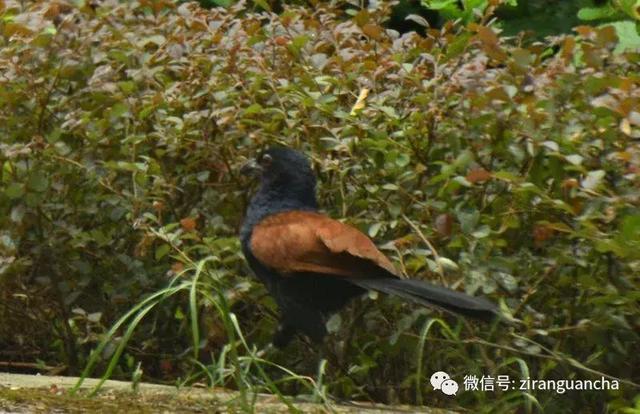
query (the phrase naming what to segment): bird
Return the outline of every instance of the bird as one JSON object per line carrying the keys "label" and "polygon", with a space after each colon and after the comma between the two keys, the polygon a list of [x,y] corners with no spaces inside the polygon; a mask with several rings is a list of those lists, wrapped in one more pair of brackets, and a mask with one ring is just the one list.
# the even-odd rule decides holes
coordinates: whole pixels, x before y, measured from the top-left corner
{"label": "bird", "polygon": [[250,200],[240,232],[241,248],[249,266],[274,299],[280,313],[279,323],[271,343],[277,348],[285,348],[297,334],[301,334],[320,344],[327,333],[326,320],[354,298],[372,290],[395,296],[428,307],[437,308],[467,317],[487,321],[495,319],[499,314],[498,307],[491,301],[420,280],[403,278],[393,264],[376,246],[372,240],[358,229],[334,219],[320,212],[316,194],[316,178],[308,158],[297,150],[282,146],[273,146],[267,148],[242,166],[240,174],[257,177],[259,181],[257,190]]}

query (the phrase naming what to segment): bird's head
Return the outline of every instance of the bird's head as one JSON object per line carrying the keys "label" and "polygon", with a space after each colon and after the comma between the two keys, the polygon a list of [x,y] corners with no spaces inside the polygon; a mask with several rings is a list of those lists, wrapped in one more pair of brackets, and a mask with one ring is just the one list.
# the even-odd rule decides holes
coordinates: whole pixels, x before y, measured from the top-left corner
{"label": "bird's head", "polygon": [[276,192],[285,196],[294,198],[301,197],[307,199],[311,196],[315,201],[315,193],[316,179],[308,158],[301,152],[285,147],[271,147],[259,153],[257,157],[249,161],[241,168],[240,172],[244,175],[258,176],[261,183],[261,191],[272,192]]}

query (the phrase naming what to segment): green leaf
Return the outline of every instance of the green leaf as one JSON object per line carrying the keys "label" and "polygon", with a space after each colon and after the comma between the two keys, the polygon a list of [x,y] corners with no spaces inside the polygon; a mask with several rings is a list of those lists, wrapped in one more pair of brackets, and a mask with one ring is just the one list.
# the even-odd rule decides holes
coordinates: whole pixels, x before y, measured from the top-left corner
{"label": "green leaf", "polygon": [[331,316],[327,322],[326,327],[328,332],[333,333],[338,332],[340,328],[342,325],[342,320],[339,314],[337,313]]}
{"label": "green leaf", "polygon": [[452,260],[446,257],[441,256],[436,259],[436,263],[446,270],[451,270],[455,271],[459,269],[459,267],[457,263],[456,263]]}
{"label": "green leaf", "polygon": [[402,168],[406,167],[410,163],[411,159],[410,155],[405,153],[400,153],[396,159],[395,161],[396,165]]}
{"label": "green leaf", "polygon": [[593,20],[606,19],[616,16],[618,14],[617,10],[610,5],[606,5],[602,7],[586,7],[579,10],[577,15],[579,19],[589,21]]}
{"label": "green leaf", "polygon": [[127,105],[123,103],[118,102],[111,108],[110,115],[112,120],[122,117],[126,115],[129,115],[129,109]]}
{"label": "green leaf", "polygon": [[597,251],[602,253],[606,253],[610,252],[615,254],[620,257],[626,257],[627,253],[625,248],[616,241],[612,239],[601,239],[595,241],[594,245]]}
{"label": "green leaf", "polygon": [[36,171],[29,177],[28,184],[29,188],[36,192],[43,192],[47,190],[49,186],[49,179],[45,173],[40,171]]}
{"label": "green leaf", "polygon": [[164,44],[166,42],[166,38],[163,35],[159,34],[155,34],[157,35],[147,36],[149,37],[144,37],[137,41],[137,43],[136,43],[138,47],[144,47],[148,44],[151,43],[157,45],[155,46],[160,46]]}
{"label": "green leaf", "polygon": [[21,223],[25,213],[25,209],[23,204],[19,204],[14,207],[13,207],[11,211],[10,216],[11,221],[15,223]]}
{"label": "green leaf", "polygon": [[10,198],[11,199],[16,199],[22,197],[25,191],[24,184],[20,183],[10,183],[6,188],[4,192],[6,196]]}
{"label": "green leaf", "polygon": [[484,238],[490,235],[491,231],[490,227],[487,225],[483,225],[471,233],[472,236],[478,239]]}
{"label": "green leaf", "polygon": [[135,91],[136,89],[136,85],[134,82],[130,81],[120,81],[122,82],[118,82],[118,86],[123,93],[129,94]]}
{"label": "green leaf", "polygon": [[581,182],[582,187],[588,190],[596,190],[601,184],[602,180],[606,174],[604,170],[596,170],[594,171],[590,171],[585,178]]}
{"label": "green leaf", "polygon": [[382,223],[378,222],[371,225],[368,230],[368,233],[371,238],[375,238],[382,226]]}
{"label": "green leaf", "polygon": [[565,157],[567,161],[574,165],[581,165],[584,158],[580,155],[576,154],[572,154]]}
{"label": "green leaf", "polygon": [[[266,11],[271,11],[271,7],[267,0],[253,0],[254,3],[261,8]],[[232,0],[222,0],[225,1],[229,1],[230,4]]]}
{"label": "green leaf", "polygon": [[640,20],[640,0],[616,0],[614,4],[622,10],[626,14],[636,20]]}
{"label": "green leaf", "polygon": [[480,214],[478,210],[474,210],[469,212],[459,211],[457,214],[458,222],[459,220],[461,226],[461,230],[465,233],[470,234],[475,228],[479,220]]}
{"label": "green leaf", "polygon": [[422,5],[429,9],[436,10],[440,10],[453,7],[457,9],[458,0],[422,0]]}
{"label": "green leaf", "polygon": [[465,51],[468,45],[471,38],[473,37],[471,33],[467,32],[463,32],[460,36],[457,36],[448,46],[446,50],[445,59],[447,61],[459,56]]}
{"label": "green leaf", "polygon": [[497,179],[509,182],[517,182],[521,180],[521,178],[514,174],[508,171],[499,171],[492,173],[492,176]]}
{"label": "green leaf", "polygon": [[243,111],[243,115],[245,116],[250,115],[261,113],[263,111],[263,107],[259,104],[257,103],[253,103],[255,104],[252,104]]}
{"label": "green leaf", "polygon": [[306,35],[300,35],[293,38],[289,48],[293,48],[296,53],[299,53],[302,48],[309,42],[310,38],[310,36]]}
{"label": "green leaf", "polygon": [[457,176],[453,178],[453,181],[465,187],[473,187],[473,184],[466,179],[466,177],[461,176]]}
{"label": "green leaf", "polygon": [[208,180],[209,180],[210,175],[210,171],[206,170],[198,173],[197,173],[196,177],[197,181],[201,182],[205,182]]}
{"label": "green leaf", "polygon": [[138,118],[139,120],[143,120],[156,110],[156,106],[154,105],[147,105],[142,108],[138,113]]}
{"label": "green leaf", "polygon": [[620,225],[622,238],[625,242],[628,241],[633,241],[637,242],[640,241],[640,214],[636,215],[626,216],[622,221]]}
{"label": "green leaf", "polygon": [[621,53],[628,50],[634,51],[635,50],[640,50],[640,36],[638,33],[637,24],[630,21],[614,22],[610,25],[615,28],[618,39],[618,44],[615,49],[615,53]]}
{"label": "green leaf", "polygon": [[395,108],[388,106],[378,106],[377,109],[378,109],[384,113],[391,119],[398,119],[398,115]]}
{"label": "green leaf", "polygon": [[158,260],[162,259],[165,256],[169,253],[170,249],[170,248],[169,244],[164,243],[159,246],[155,249],[155,259]]}

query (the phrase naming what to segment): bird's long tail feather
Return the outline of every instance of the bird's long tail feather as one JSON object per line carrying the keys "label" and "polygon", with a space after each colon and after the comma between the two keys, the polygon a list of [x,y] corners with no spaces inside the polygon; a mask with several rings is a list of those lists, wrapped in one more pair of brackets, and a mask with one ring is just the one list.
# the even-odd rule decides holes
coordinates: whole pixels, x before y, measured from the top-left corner
{"label": "bird's long tail feather", "polygon": [[492,320],[500,314],[497,306],[486,299],[479,297],[475,297],[443,287],[430,284],[424,281],[407,279],[391,278],[374,278],[362,279],[352,278],[351,282],[363,288],[397,296],[426,306],[438,308],[472,318],[488,321]]}

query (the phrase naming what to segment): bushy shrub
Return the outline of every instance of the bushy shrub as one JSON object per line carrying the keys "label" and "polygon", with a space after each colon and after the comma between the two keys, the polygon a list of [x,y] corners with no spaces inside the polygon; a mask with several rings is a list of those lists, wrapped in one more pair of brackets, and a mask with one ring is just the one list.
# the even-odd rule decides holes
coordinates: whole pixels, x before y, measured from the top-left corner
{"label": "bushy shrub", "polygon": [[[0,343],[14,359],[28,360],[33,350],[47,363],[66,363],[71,373],[81,368],[96,340],[120,314],[185,268],[185,255],[194,260],[212,256],[213,267],[251,343],[266,344],[274,324],[273,305],[259,285],[251,283],[236,238],[250,187],[238,174],[238,165],[266,144],[281,143],[308,151],[320,178],[319,198],[329,215],[347,220],[375,238],[408,276],[435,280],[498,301],[524,323],[513,326],[475,326],[391,299],[364,298],[331,321],[332,336],[323,353],[330,361],[325,381],[333,395],[393,402],[427,402],[431,405],[510,411],[535,404],[550,412],[624,408],[638,392],[638,349],[640,265],[640,114],[637,52],[612,53],[618,42],[613,28],[578,27],[577,34],[548,43],[506,44],[489,27],[473,24],[393,37],[381,26],[389,8],[362,10],[350,19],[326,5],[312,11],[291,7],[280,15],[248,13],[240,5],[207,11],[190,4],[146,0],[132,3],[0,2],[0,163],[0,282]],[[186,298],[176,297],[141,324],[118,373],[127,376],[139,359],[153,378],[185,376],[189,341]],[[592,378],[608,375],[626,380],[618,391],[575,392],[562,395],[549,391],[460,392],[455,400],[427,388],[429,374],[440,369],[461,380],[464,375],[510,375],[511,379]],[[285,353],[274,353],[271,358],[302,373],[316,372],[308,347],[299,342]],[[226,338],[203,307],[204,351],[218,352]]]}

